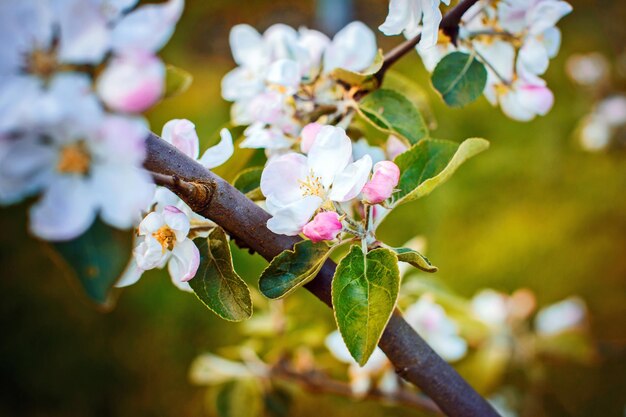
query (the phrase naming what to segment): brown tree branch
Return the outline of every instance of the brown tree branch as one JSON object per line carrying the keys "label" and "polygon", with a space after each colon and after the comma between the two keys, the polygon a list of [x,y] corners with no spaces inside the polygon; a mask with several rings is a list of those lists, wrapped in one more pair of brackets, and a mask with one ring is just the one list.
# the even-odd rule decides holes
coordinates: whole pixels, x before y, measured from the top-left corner
{"label": "brown tree branch", "polygon": [[303,389],[311,393],[318,393],[329,394],[348,398],[356,400],[366,400],[381,401],[397,405],[428,411],[439,416],[442,412],[433,401],[423,395],[403,389],[399,389],[391,393],[384,392],[377,388],[371,389],[362,396],[355,395],[350,385],[344,382],[335,380],[318,371],[314,370],[303,372],[299,372],[290,367],[288,364],[278,363],[276,366],[272,367],[269,376],[274,379],[297,384]]}
{"label": "brown tree branch", "polygon": [[[274,234],[265,226],[270,215],[224,180],[152,133],[147,140],[147,158],[144,165],[151,172],[164,175],[161,179],[196,211],[222,227],[235,239],[242,242],[269,261],[284,250],[291,249],[301,238]],[[451,366],[438,356],[396,311],[391,318],[382,336],[379,345],[393,364],[398,374],[418,387],[436,403],[445,414],[454,417],[498,417],[497,413]],[[323,266],[316,278],[304,286],[331,308],[331,284],[336,264],[329,259]],[[189,193],[186,185],[181,188],[175,184],[193,184],[204,189]],[[197,196],[205,195],[205,201],[198,201]]]}
{"label": "brown tree branch", "polygon": [[[466,11],[475,4],[479,0],[462,0],[443,17],[439,27],[446,35],[450,37],[452,43],[456,45],[456,41],[458,37],[459,29],[459,24]],[[384,55],[384,60],[382,66],[375,75],[380,85],[387,70],[396,62],[415,47],[421,41],[421,33],[416,36],[400,44]]]}

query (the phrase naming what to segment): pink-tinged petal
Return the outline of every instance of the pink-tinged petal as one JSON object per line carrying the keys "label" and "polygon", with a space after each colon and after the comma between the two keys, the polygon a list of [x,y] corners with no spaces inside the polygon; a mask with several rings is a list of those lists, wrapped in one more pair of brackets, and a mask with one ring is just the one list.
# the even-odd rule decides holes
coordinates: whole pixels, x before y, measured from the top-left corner
{"label": "pink-tinged petal", "polygon": [[185,240],[189,232],[190,228],[190,224],[189,219],[186,214],[176,207],[174,206],[167,206],[163,208],[162,215],[165,222],[168,227],[175,233],[177,241],[181,242]]}
{"label": "pink-tinged petal", "polygon": [[308,174],[306,156],[295,153],[289,153],[271,159],[267,164],[264,169],[261,176],[260,185],[261,191],[265,197],[274,199],[281,205],[287,205],[302,198],[301,182],[305,179]]}
{"label": "pink-tinged petal", "polygon": [[389,198],[392,194],[399,181],[400,171],[397,165],[390,161],[381,161],[374,166],[374,172],[370,181],[366,183],[362,191],[364,201],[370,204],[378,204]]}
{"label": "pink-tinged petal", "polygon": [[202,165],[210,169],[217,167],[225,163],[234,153],[234,146],[231,133],[228,129],[224,128],[220,131],[220,142],[217,144],[207,149],[202,156],[199,161]]}
{"label": "pink-tinged petal", "polygon": [[301,132],[301,141],[300,148],[303,153],[308,153],[321,129],[323,126],[322,124],[316,122],[310,123],[305,126],[304,127]]}
{"label": "pink-tinged petal", "polygon": [[303,227],[302,231],[305,236],[316,243],[325,240],[334,240],[338,234],[342,229],[342,224],[337,213],[330,211],[319,213],[308,223]]}
{"label": "pink-tinged petal", "polygon": [[184,4],[184,0],[169,0],[169,1],[157,4],[149,4],[141,6],[122,18],[115,26],[112,32],[112,46],[114,51],[118,53],[129,51],[133,53],[138,51],[154,53],[163,47],[170,38],[173,33],[175,26],[181,15],[183,10]]}
{"label": "pink-tinged petal", "polygon": [[137,245],[133,251],[133,255],[138,267],[144,270],[148,270],[161,267],[164,261],[167,261],[170,256],[170,252],[163,250],[162,246],[155,238],[150,235],[145,237],[144,241]]}
{"label": "pink-tinged petal", "polygon": [[168,266],[168,270],[172,279],[181,282],[186,282],[192,279],[196,275],[200,262],[200,254],[198,249],[191,239],[187,239],[176,244],[172,252],[172,256],[169,261]]}
{"label": "pink-tinged petal", "polygon": [[323,200],[316,196],[308,196],[282,207],[274,213],[274,216],[268,220],[267,225],[268,229],[274,233],[288,235],[295,235],[299,234],[304,226],[311,218],[315,212],[321,205]]}
{"label": "pink-tinged petal", "polygon": [[120,288],[129,286],[134,284],[139,281],[144,271],[144,270],[139,267],[134,257],[133,257],[126,268],[119,280],[115,283],[115,287]]}
{"label": "pink-tinged petal", "polygon": [[519,100],[522,105],[540,115],[544,115],[548,113],[554,104],[554,95],[547,87],[540,85],[525,85],[520,87],[518,94]]}
{"label": "pink-tinged petal", "polygon": [[320,177],[321,182],[324,187],[329,187],[333,182],[335,175],[344,170],[352,158],[352,144],[344,129],[334,126],[327,125],[322,127],[317,135],[315,140],[308,153],[308,168],[313,172],[315,176]]}
{"label": "pink-tinged petal", "polygon": [[354,198],[361,192],[367,181],[372,167],[372,161],[370,155],[366,155],[357,161],[348,165],[343,171],[336,175],[332,187],[328,196],[330,200],[340,202],[348,201]]}
{"label": "pink-tinged petal", "polygon": [[54,179],[48,186],[42,197],[30,210],[30,231],[36,236],[45,240],[60,241],[73,239],[84,233],[91,225],[96,218],[97,208],[92,191],[81,177],[67,175]]}
{"label": "pink-tinged petal", "polygon": [[528,14],[528,20],[530,24],[529,30],[532,35],[538,35],[550,28],[555,26],[560,19],[571,12],[573,9],[571,5],[564,1],[541,1],[543,2],[538,2],[536,6],[531,8]]}
{"label": "pink-tinged petal", "polygon": [[271,90],[257,95],[251,99],[247,107],[248,112],[250,117],[257,122],[261,122],[265,124],[277,124],[287,117],[290,113],[292,111],[288,105],[286,96],[280,92]]}
{"label": "pink-tinged petal", "polygon": [[156,212],[152,212],[146,215],[139,225],[139,234],[146,236],[150,235],[158,230],[165,225],[165,221],[161,213]]}
{"label": "pink-tinged petal", "polygon": [[515,120],[522,121],[527,121],[531,120],[535,117],[536,113],[529,108],[523,105],[520,101],[519,95],[517,91],[511,90],[510,89],[498,97],[502,111],[509,117]]}
{"label": "pink-tinged petal", "polygon": [[197,159],[199,154],[199,140],[195,129],[195,125],[190,121],[186,119],[174,119],[169,121],[163,126],[162,133],[162,138],[174,146],[186,155],[193,159]]}
{"label": "pink-tinged petal", "polygon": [[145,111],[158,101],[163,92],[165,75],[165,66],[157,57],[148,55],[126,55],[128,56],[114,58],[98,78],[96,87],[99,95],[106,105],[116,111],[134,113]]}

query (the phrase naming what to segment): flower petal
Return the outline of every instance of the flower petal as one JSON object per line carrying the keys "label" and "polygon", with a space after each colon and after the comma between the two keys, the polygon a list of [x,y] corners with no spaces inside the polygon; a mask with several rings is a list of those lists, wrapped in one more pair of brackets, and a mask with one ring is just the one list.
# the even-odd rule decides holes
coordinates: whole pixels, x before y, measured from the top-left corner
{"label": "flower petal", "polygon": [[172,256],[168,264],[168,270],[173,281],[187,282],[195,276],[199,266],[200,260],[200,254],[198,249],[191,239],[187,239],[176,244],[172,252]]}
{"label": "flower petal", "polygon": [[162,214],[165,224],[175,233],[177,241],[180,242],[184,241],[189,233],[190,227],[190,223],[187,215],[175,206],[165,206],[163,210]]}
{"label": "flower petal", "polygon": [[323,201],[320,197],[314,196],[307,196],[279,209],[267,222],[268,229],[277,234],[292,235],[298,235],[311,218],[315,212],[321,205]]}
{"label": "flower petal", "polygon": [[155,52],[162,48],[170,38],[173,33],[176,24],[182,13],[184,5],[184,0],[170,0],[166,2],[157,4],[149,4],[141,6],[122,18],[112,31],[112,44],[114,51],[118,52],[129,51],[134,51]]}
{"label": "flower petal", "polygon": [[193,159],[197,159],[199,154],[199,140],[195,129],[195,125],[190,121],[186,119],[174,119],[169,121],[163,126],[162,137],[164,139],[186,155]]}
{"label": "flower petal", "polygon": [[349,165],[341,172],[335,176],[329,196],[329,200],[341,202],[350,200],[356,197],[361,191],[368,180],[372,167],[372,158],[368,155],[366,155],[357,161]]}
{"label": "flower petal", "polygon": [[300,181],[304,180],[308,174],[306,157],[300,154],[294,153],[289,153],[271,159],[267,164],[264,169],[261,176],[260,185],[261,191],[265,197],[273,199],[281,206],[290,204],[302,198],[302,193],[300,189]]}
{"label": "flower petal", "polygon": [[327,125],[321,128],[315,140],[308,153],[308,166],[315,176],[319,176],[324,187],[328,188],[331,184],[336,174],[342,171],[348,164],[352,157],[352,147],[350,139],[342,128]]}
{"label": "flower petal", "polygon": [[43,239],[56,241],[69,240],[77,237],[86,231],[96,218],[97,208],[92,191],[82,177],[68,176],[58,177],[53,180],[45,191],[42,198],[30,210],[30,231],[36,236]]}
{"label": "flower petal", "polygon": [[219,143],[207,149],[202,156],[199,161],[204,166],[210,169],[221,165],[227,161],[234,153],[234,147],[231,132],[224,127],[220,132],[221,139]]}

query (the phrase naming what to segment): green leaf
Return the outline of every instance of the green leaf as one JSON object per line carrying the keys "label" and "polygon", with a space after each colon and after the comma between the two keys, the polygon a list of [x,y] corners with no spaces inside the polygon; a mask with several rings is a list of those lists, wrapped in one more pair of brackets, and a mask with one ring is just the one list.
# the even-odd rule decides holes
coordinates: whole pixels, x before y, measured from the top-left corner
{"label": "green leaf", "polygon": [[251,167],[240,172],[234,180],[232,185],[251,199],[260,199],[263,197],[260,191],[260,183],[263,167]]}
{"label": "green leaf", "polygon": [[438,271],[437,267],[431,264],[427,257],[412,249],[408,248],[389,248],[396,253],[398,261],[405,262],[410,264],[415,267],[424,271],[433,273]]}
{"label": "green leaf", "polygon": [[262,415],[263,407],[263,401],[261,388],[256,380],[252,379],[237,379],[229,382],[223,385],[217,395],[216,400],[216,409],[218,417],[256,417]]}
{"label": "green leaf", "polygon": [[415,106],[405,97],[401,94],[395,91],[386,89],[379,89],[365,96],[359,103],[359,113],[376,128],[386,133],[393,134],[406,140],[409,144],[416,144],[420,140],[428,135],[428,131],[424,121],[421,115]]}
{"label": "green leaf", "polygon": [[483,64],[467,53],[457,52],[452,52],[443,58],[437,65],[432,74],[432,82],[434,87],[442,96],[447,105],[454,107],[458,107],[466,105],[477,99],[482,93],[485,87],[487,78],[487,72]]}
{"label": "green leaf", "polygon": [[102,305],[110,304],[110,294],[112,287],[125,270],[130,260],[133,246],[133,235],[131,231],[123,231],[109,226],[98,219],[93,224],[84,234],[73,240],[53,243],[52,246],[60,256],[73,275],[77,278],[87,295],[94,301]]}
{"label": "green leaf", "polygon": [[400,279],[396,255],[389,249],[381,248],[370,251],[365,257],[359,245],[354,245],[346,256],[342,259],[337,267],[332,284],[332,298],[337,324],[343,339],[353,358],[362,366],[366,363],[376,346],[395,307],[399,291]]}
{"label": "green leaf", "polygon": [[401,91],[403,95],[413,103],[424,118],[427,128],[433,130],[437,125],[435,116],[429,102],[429,92],[414,80],[397,71],[390,69],[385,74],[382,88],[384,88],[396,91]]}
{"label": "green leaf", "polygon": [[362,90],[370,90],[376,88],[378,85],[378,81],[374,76],[382,66],[384,59],[382,51],[379,49],[377,54],[373,62],[369,67],[362,71],[357,72],[348,70],[347,69],[337,68],[330,72],[331,77],[335,79],[351,86],[358,86]]}
{"label": "green leaf", "polygon": [[250,317],[252,313],[252,303],[249,290],[246,284],[237,274],[234,270],[229,245],[224,231],[219,226],[212,230],[207,239],[203,239],[199,242],[194,241],[200,252],[200,264],[196,276],[188,282],[197,296],[208,308],[225,320],[234,321],[241,321]]}
{"label": "green leaf", "polygon": [[267,297],[273,299],[278,299],[287,295],[299,287],[305,284],[314,278],[321,268],[324,262],[330,253],[330,249],[327,244],[322,242],[314,243],[310,240],[304,240],[295,244],[293,250],[285,250],[275,257],[261,275],[259,282],[260,291]]}
{"label": "green leaf", "polygon": [[187,90],[191,84],[193,79],[192,75],[188,72],[178,67],[168,64],[167,63],[166,68],[165,87],[163,95],[164,98],[170,98],[181,94]]}
{"label": "green leaf", "polygon": [[435,188],[449,179],[459,166],[468,159],[485,150],[489,147],[489,142],[480,138],[469,138],[460,144],[451,141],[431,139],[425,139],[405,152],[397,156],[394,161],[400,169],[401,173],[398,187],[399,191],[395,196],[394,205],[417,199],[429,194]]}

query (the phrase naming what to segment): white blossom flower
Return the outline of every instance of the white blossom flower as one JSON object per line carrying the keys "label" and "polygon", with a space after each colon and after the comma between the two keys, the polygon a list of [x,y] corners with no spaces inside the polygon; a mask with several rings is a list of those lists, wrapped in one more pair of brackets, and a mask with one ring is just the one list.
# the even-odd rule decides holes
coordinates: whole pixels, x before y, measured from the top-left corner
{"label": "white blossom flower", "polygon": [[[104,222],[118,228],[130,228],[139,218],[140,212],[150,201],[153,191],[150,176],[141,168],[145,151],[144,145],[147,129],[143,121],[116,116],[103,116],[94,121],[73,119],[49,129],[49,141],[42,147],[41,142],[32,144],[30,160],[37,159],[39,163],[38,170],[46,172],[41,180],[43,191],[42,197],[30,210],[30,230],[38,237],[49,240],[65,240],[74,238],[86,231],[98,214]],[[76,118],[85,114],[77,111]]]}
{"label": "white blossom flower", "polygon": [[[181,290],[191,292],[191,288],[187,282],[195,273],[197,248],[190,239],[208,236],[210,229],[216,226],[213,222],[194,212],[186,203],[167,188],[157,187],[146,216],[142,222],[145,226],[143,233],[141,225],[135,243],[136,247],[131,261],[116,286],[123,287],[132,285],[138,281],[146,270],[163,267],[167,263],[172,282]],[[162,129],[162,138],[190,157],[210,169],[221,165],[231,157],[234,150],[231,133],[226,128],[220,131],[220,143],[208,148],[199,159],[199,139],[193,123],[185,119],[174,119],[167,122]],[[177,223],[167,224],[176,238],[170,241],[169,252],[163,250],[159,255],[154,239],[147,239],[145,230],[152,230],[155,226],[155,219],[161,219],[167,223],[168,219],[174,219]],[[162,244],[169,232],[164,228],[164,233],[154,235],[155,231],[150,232],[155,239]],[[179,243],[183,245],[175,249]]]}
{"label": "white blossom flower", "polygon": [[289,153],[270,159],[262,174],[261,181],[261,190],[266,199],[266,206],[272,217],[267,224],[268,228],[278,234],[296,235],[301,232],[303,227],[319,209],[333,210],[333,202],[344,202],[355,198],[368,180],[372,165],[371,158],[367,155],[354,162],[350,162],[352,158],[351,142],[343,129],[332,126],[324,126],[320,130],[307,156],[295,153]]}
{"label": "white blossom flower", "polygon": [[386,36],[397,35],[403,32],[414,34],[420,30],[422,34],[420,44],[426,47],[434,46],[437,42],[439,27],[442,19],[442,15],[439,7],[442,2],[448,6],[451,0],[390,0],[389,7],[389,12],[385,22],[378,27]]}
{"label": "white blossom flower", "polygon": [[474,313],[478,318],[484,322],[493,326],[503,326],[507,321],[509,310],[507,305],[508,297],[503,294],[490,289],[486,289],[481,291],[474,296],[471,301],[471,306]]}
{"label": "white blossom flower", "polygon": [[535,319],[535,328],[538,333],[544,335],[551,335],[579,328],[583,325],[587,314],[585,303],[579,297],[572,297],[548,306],[539,311]]}
{"label": "white blossom flower", "polygon": [[[140,224],[138,230],[139,242],[133,252],[134,258],[138,267],[143,271],[163,267],[167,264],[169,273],[174,283],[179,287],[181,283],[185,283],[194,277],[199,266],[200,259],[199,250],[188,236],[190,229],[190,223],[186,214],[174,206],[165,206],[162,210],[150,212]],[[126,285],[130,285],[129,281],[124,283]]]}
{"label": "white blossom flower", "polygon": [[451,362],[456,361],[464,357],[467,351],[467,343],[463,338],[459,336],[457,325],[447,315],[444,309],[434,301],[431,295],[425,294],[413,304],[407,308],[404,314],[405,319],[414,330],[444,359]]}

